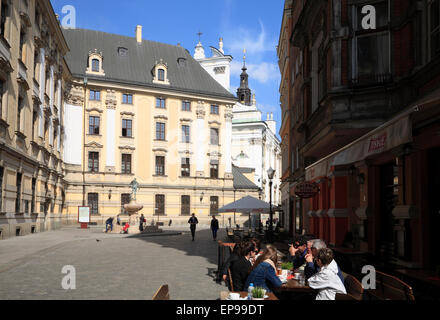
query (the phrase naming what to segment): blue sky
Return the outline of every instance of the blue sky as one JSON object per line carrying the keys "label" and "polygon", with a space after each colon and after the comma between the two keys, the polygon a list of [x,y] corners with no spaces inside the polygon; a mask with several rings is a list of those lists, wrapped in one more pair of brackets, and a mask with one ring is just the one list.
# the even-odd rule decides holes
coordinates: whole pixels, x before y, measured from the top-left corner
{"label": "blue sky", "polygon": [[277,62],[276,47],[278,43],[283,10],[284,0],[257,1],[245,0],[219,0],[215,1],[207,0],[163,0],[159,1],[143,0],[128,0],[124,1],[108,0],[51,0],[55,12],[63,19],[62,8],[67,5],[73,5],[76,10],[76,27],[102,31],[134,37],[136,24],[143,25],[143,38],[170,44],[180,44],[194,54],[194,48],[198,41],[197,32],[202,32],[201,40],[206,52],[209,56],[209,46],[218,47],[218,39],[223,36],[225,54],[231,54],[234,58],[231,68],[231,90],[235,95],[239,82],[239,76],[242,67],[243,49],[247,50],[247,63],[250,80],[250,87],[256,95],[258,107],[263,111],[264,120],[268,111],[274,113],[274,119],[278,122],[277,131],[281,122],[281,113],[279,105],[279,94],[280,74]]}

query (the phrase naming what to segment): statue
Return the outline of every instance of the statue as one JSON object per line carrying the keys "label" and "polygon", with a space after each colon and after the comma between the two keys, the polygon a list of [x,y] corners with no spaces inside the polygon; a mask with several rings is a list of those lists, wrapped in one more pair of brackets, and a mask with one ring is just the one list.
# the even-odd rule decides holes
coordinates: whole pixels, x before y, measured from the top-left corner
{"label": "statue", "polygon": [[130,186],[132,190],[132,200],[136,201],[136,195],[137,191],[139,188],[139,184],[136,180],[136,178],[134,178],[134,179],[130,184]]}

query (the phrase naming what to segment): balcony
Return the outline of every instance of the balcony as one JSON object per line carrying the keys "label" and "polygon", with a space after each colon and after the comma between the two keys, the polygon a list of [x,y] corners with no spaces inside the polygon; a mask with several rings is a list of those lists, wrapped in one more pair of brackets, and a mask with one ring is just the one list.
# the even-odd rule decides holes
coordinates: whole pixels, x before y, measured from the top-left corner
{"label": "balcony", "polygon": [[355,87],[360,86],[367,86],[380,85],[392,82],[393,80],[391,73],[385,73],[384,74],[380,74],[362,75],[357,77],[359,78],[354,78],[350,80],[351,86]]}

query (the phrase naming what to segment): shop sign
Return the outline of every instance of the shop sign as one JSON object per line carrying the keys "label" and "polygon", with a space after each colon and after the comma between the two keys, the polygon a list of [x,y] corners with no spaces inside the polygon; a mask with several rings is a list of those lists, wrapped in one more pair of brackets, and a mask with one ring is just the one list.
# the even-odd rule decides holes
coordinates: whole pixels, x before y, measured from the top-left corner
{"label": "shop sign", "polygon": [[317,184],[308,182],[304,182],[299,184],[295,187],[295,194],[299,197],[303,199],[307,199],[313,197],[319,193],[319,188]]}

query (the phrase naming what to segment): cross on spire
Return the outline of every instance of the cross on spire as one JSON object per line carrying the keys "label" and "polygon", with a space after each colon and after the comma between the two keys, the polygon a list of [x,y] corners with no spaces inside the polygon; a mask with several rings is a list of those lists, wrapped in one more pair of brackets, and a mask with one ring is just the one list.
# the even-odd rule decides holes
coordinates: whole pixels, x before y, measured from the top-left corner
{"label": "cross on spire", "polygon": [[201,41],[201,37],[203,34],[203,33],[199,31],[197,34],[199,38],[199,44]]}

